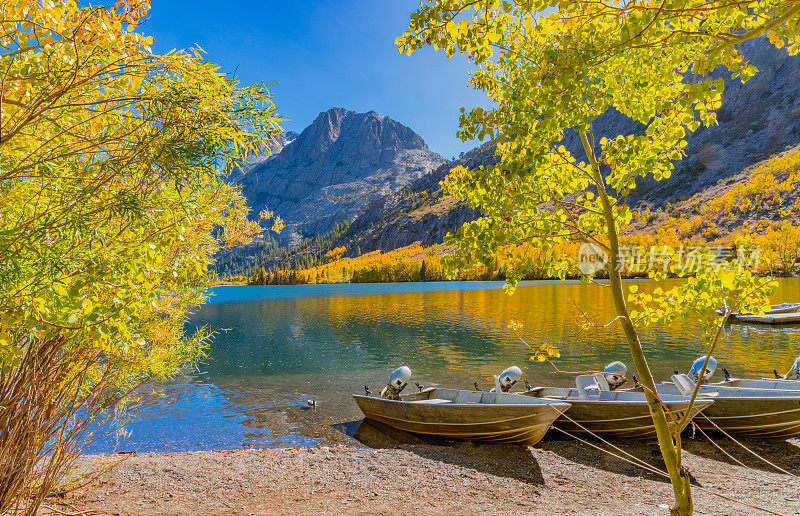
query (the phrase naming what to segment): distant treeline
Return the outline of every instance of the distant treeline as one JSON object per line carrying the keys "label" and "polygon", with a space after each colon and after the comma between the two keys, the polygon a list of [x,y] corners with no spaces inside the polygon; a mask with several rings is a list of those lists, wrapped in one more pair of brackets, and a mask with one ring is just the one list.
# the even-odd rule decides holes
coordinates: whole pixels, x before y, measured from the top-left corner
{"label": "distant treeline", "polygon": [[[469,281],[505,280],[508,265],[496,259],[488,266],[477,266],[452,278],[446,276],[442,262],[444,257],[441,247],[437,245],[426,248],[417,243],[385,253],[374,251],[355,258],[341,257],[346,250],[342,247],[336,248],[325,254],[329,262],[321,266],[302,269],[280,269],[266,270],[260,267],[246,282],[252,285],[334,283],[372,283],[458,280]],[[515,252],[535,264],[532,270],[526,275],[524,279],[547,279],[547,266],[571,245],[565,245],[543,250],[521,245]]]}
{"label": "distant treeline", "polygon": [[[320,266],[301,269],[280,269],[266,270],[260,267],[248,282],[255,285],[279,284],[334,283],[369,283],[392,282],[435,281],[447,281],[441,262],[442,257],[438,247],[423,248],[418,244],[412,245],[385,253],[374,251],[355,258],[341,258],[345,248],[334,249],[327,254],[331,261]],[[468,280],[479,280],[498,279],[498,271],[482,268],[461,279]]]}
{"label": "distant treeline", "polygon": [[325,262],[324,254],[338,242],[350,226],[350,222],[346,221],[338,224],[328,233],[305,238],[297,245],[289,247],[280,244],[273,236],[266,233],[258,240],[246,246],[241,246],[224,251],[218,254],[214,268],[220,278],[229,279],[255,276],[260,269],[275,270],[301,270],[322,266]]}
{"label": "distant treeline", "polygon": [[[488,266],[481,265],[459,274],[454,278],[448,278],[443,267],[443,250],[438,246],[425,247],[415,244],[385,253],[374,251],[355,258],[342,257],[346,249],[342,247],[332,249],[323,256],[326,263],[309,267],[258,269],[250,276],[231,277],[227,279],[255,285],[334,283],[363,283],[437,281],[505,280],[510,268],[524,262],[530,269],[523,279],[530,280],[551,279],[550,266],[565,257],[578,258],[580,250],[580,243],[563,243],[543,249],[525,245],[514,248],[508,260],[503,261],[496,259]],[[624,247],[630,254],[622,258],[625,268],[623,275],[627,277],[645,277],[648,267],[660,267],[661,253],[665,244],[676,252],[673,262],[679,259],[685,264],[696,259],[698,266],[713,266],[718,261],[736,261],[741,250],[746,249],[747,266],[752,267],[757,264],[759,273],[767,275],[794,275],[800,241],[800,225],[784,222],[764,229],[762,233],[754,236],[748,228],[710,243],[698,238],[680,238],[674,226],[660,230],[655,234],[630,234],[623,237]],[[686,224],[677,224],[678,229]],[[658,257],[651,254],[654,249]]]}

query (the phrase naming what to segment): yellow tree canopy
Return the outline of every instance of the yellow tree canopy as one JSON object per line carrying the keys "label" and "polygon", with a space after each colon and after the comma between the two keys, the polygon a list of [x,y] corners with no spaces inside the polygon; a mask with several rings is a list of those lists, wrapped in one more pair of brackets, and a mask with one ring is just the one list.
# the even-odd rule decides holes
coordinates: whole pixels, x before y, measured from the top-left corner
{"label": "yellow tree canopy", "polygon": [[149,1],[119,1],[112,7],[82,7],[71,1],[13,1],[0,4],[0,260],[0,362],[7,371],[32,344],[51,338],[65,338],[70,346],[94,346],[131,378],[171,373],[180,362],[198,355],[202,339],[187,340],[182,334],[186,312],[203,300],[203,290],[210,282],[207,266],[220,245],[240,243],[262,228],[247,218],[247,208],[239,191],[224,181],[228,173],[253,145],[279,131],[275,109],[263,84],[244,87],[204,59],[200,49],[156,55],[149,49],[153,39],[138,32],[138,22],[146,15]]}

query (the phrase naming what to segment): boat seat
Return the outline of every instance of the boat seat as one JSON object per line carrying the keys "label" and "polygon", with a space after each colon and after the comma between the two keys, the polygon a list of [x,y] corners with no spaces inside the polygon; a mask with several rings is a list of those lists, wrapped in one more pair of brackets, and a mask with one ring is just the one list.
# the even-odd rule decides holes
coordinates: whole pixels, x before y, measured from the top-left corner
{"label": "boat seat", "polygon": [[425,404],[445,404],[452,403],[452,401],[447,399],[433,398],[430,399],[414,400],[410,402],[412,403]]}
{"label": "boat seat", "polygon": [[598,387],[600,391],[609,391],[611,390],[607,379],[605,375],[601,373],[594,373],[593,376]]}
{"label": "boat seat", "polygon": [[586,374],[588,375],[578,375],[575,380],[579,398],[589,398],[589,391],[597,392],[599,394],[601,388],[594,375]]}
{"label": "boat seat", "polygon": [[673,383],[677,388],[682,395],[687,396],[691,395],[693,392],[696,384],[685,374],[672,375],[671,379]]}

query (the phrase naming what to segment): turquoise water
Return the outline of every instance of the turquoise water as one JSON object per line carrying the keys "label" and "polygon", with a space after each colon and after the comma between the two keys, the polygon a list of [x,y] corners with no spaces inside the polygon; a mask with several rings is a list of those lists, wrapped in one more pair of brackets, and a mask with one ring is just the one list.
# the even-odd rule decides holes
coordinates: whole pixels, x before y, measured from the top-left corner
{"label": "turquoise water", "polygon": [[[187,331],[202,325],[219,332],[209,350],[207,360],[176,380],[147,389],[140,403],[142,414],[127,427],[128,436],[113,435],[99,441],[89,451],[170,451],[238,448],[252,446],[309,446],[324,441],[348,441],[362,418],[349,394],[363,392],[365,383],[375,392],[383,386],[389,373],[399,365],[409,365],[420,384],[472,388],[473,381],[490,389],[492,376],[511,365],[519,365],[532,385],[571,385],[572,376],[555,374],[550,364],[530,361],[531,352],[508,327],[511,320],[521,323],[520,335],[534,348],[547,341],[560,349],[559,369],[568,370],[597,369],[614,360],[622,360],[632,369],[630,355],[616,327],[581,331],[579,322],[583,312],[602,325],[613,318],[608,292],[604,286],[555,281],[523,283],[511,297],[503,292],[497,282],[218,287],[187,326]],[[733,325],[715,356],[733,375],[769,375],[774,367],[783,372],[800,352],[800,326],[777,327]],[[676,369],[685,370],[702,351],[697,327],[686,321],[667,327],[653,327],[642,332],[644,347],[656,378],[665,379]],[[775,300],[800,301],[800,279],[782,279]],[[309,407],[308,400],[317,400],[316,411]],[[643,291],[656,285],[642,282]]]}

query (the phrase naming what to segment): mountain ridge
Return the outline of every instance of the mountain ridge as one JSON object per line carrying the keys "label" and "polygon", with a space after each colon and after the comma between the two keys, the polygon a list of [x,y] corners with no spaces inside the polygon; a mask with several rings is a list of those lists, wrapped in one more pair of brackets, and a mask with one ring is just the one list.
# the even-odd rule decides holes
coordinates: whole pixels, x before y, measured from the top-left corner
{"label": "mountain ridge", "polygon": [[[657,182],[650,178],[641,179],[635,190],[626,201],[641,210],[665,208],[716,186],[721,181],[744,181],[743,171],[771,156],[800,144],[800,80],[800,56],[791,56],[761,38],[743,43],[743,54],[761,71],[746,83],[728,79],[722,98],[722,106],[718,111],[718,125],[703,127],[689,135],[685,158],[676,163],[672,178]],[[426,246],[440,243],[445,235],[477,217],[480,211],[470,209],[462,202],[444,195],[439,184],[453,166],[460,164],[470,167],[491,165],[497,161],[493,144],[486,143],[454,162],[442,162],[429,173],[424,174],[393,192],[370,199],[360,212],[349,217],[352,222],[347,229],[340,228],[322,239],[326,243],[317,249],[311,244],[299,251],[306,263],[313,254],[318,261],[330,248],[345,247],[347,257],[378,250],[385,252],[419,242]],[[641,131],[642,126],[618,113],[609,111],[596,120],[594,126],[596,139]],[[582,146],[575,135],[566,134],[563,143],[579,160],[583,154]],[[268,260],[261,265],[268,267],[278,265],[273,261]]]}
{"label": "mountain ridge", "polygon": [[331,230],[338,223],[354,219],[369,202],[393,192],[419,178],[446,162],[444,158],[429,149],[422,138],[406,126],[374,111],[358,113],[342,108],[332,108],[319,114],[315,120],[296,137],[281,147],[277,153],[253,165],[239,180],[255,215],[265,207],[283,218],[287,227],[281,240],[287,243],[297,242],[299,237],[321,234]]}
{"label": "mountain ridge", "polygon": [[[800,143],[800,80],[800,56],[791,56],[784,50],[777,49],[763,38],[743,43],[743,53],[760,71],[746,83],[728,79],[722,98],[722,106],[718,111],[719,124],[711,127],[702,127],[689,136],[685,157],[676,163],[673,176],[658,182],[650,178],[641,179],[637,188],[627,199],[630,204],[653,209],[691,197],[727,180],[744,180],[743,171]],[[445,198],[437,183],[456,163],[471,166],[492,165],[500,159],[494,155],[494,144],[487,143],[467,153],[472,163],[451,162],[405,188],[370,204],[335,245],[348,247],[348,255],[352,256],[354,244],[363,252],[378,250],[387,251],[406,246],[415,241],[428,245],[441,242],[445,234],[478,217],[480,210],[471,210],[463,202]],[[640,132],[642,125],[610,109],[598,118],[594,125],[596,139]],[[562,144],[579,159],[584,159],[583,147],[576,134],[567,133]],[[403,201],[398,196],[422,201]],[[423,231],[426,223],[429,231]]]}

